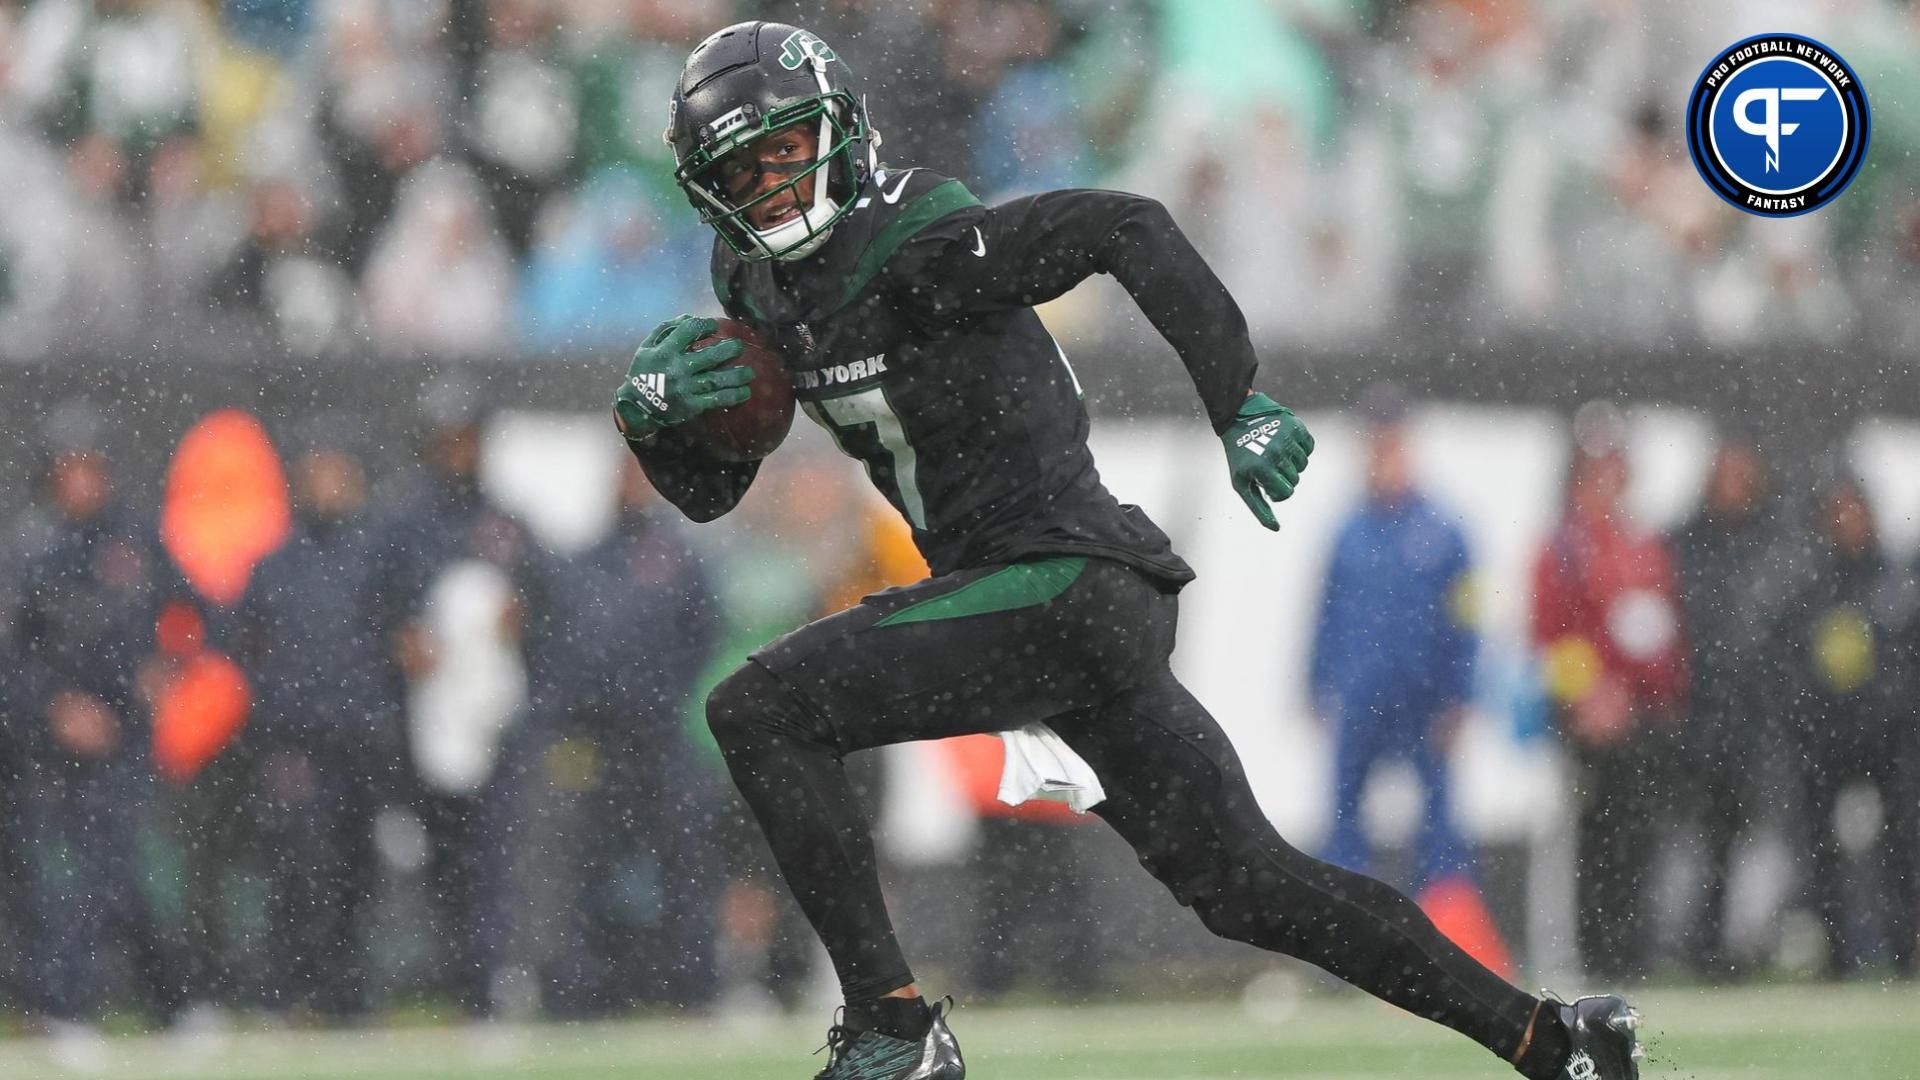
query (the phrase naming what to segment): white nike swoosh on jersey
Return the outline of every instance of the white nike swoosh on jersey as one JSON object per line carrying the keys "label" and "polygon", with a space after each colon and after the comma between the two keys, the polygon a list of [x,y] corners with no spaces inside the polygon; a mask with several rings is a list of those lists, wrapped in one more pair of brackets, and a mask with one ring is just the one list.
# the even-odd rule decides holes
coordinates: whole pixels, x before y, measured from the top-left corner
{"label": "white nike swoosh on jersey", "polygon": [[977,257],[984,258],[986,251],[986,247],[983,234],[979,228],[975,226],[977,242],[973,252]]}
{"label": "white nike swoosh on jersey", "polygon": [[884,202],[891,205],[897,203],[903,192],[914,169],[910,169],[901,174],[899,182],[895,185],[891,191],[882,191],[881,196]]}

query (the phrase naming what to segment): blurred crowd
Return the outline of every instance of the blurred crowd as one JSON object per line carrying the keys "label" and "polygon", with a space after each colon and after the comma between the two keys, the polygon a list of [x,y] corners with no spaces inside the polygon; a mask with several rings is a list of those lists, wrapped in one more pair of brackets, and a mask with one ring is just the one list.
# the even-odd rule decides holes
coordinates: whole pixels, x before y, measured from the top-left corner
{"label": "blurred crowd", "polygon": [[[1647,529],[1626,506],[1630,475],[1626,421],[1611,405],[1595,402],[1577,411],[1562,513],[1533,562],[1528,616],[1548,732],[1561,745],[1569,807],[1575,950],[1586,973],[1610,984],[1667,971],[1715,983],[1769,972],[1783,959],[1781,910],[1804,911],[1819,940],[1802,948],[1801,966],[1836,979],[1881,970],[1911,980],[1920,965],[1920,564],[1887,558],[1862,484],[1841,452],[1818,456],[1804,492],[1790,492],[1755,433],[1731,425],[1721,430],[1697,510],[1667,536]],[[1464,946],[1495,940],[1477,900],[1473,851],[1452,818],[1449,757],[1474,680],[1478,578],[1460,524],[1413,480],[1404,399],[1389,390],[1368,396],[1370,466],[1366,500],[1341,528],[1326,581],[1309,677],[1316,711],[1334,730],[1335,801],[1329,859],[1368,870],[1361,795],[1378,763],[1409,762],[1423,790],[1411,843],[1415,895]],[[1762,889],[1784,888],[1758,934],[1732,929],[1729,881],[1764,836],[1790,853]],[[1677,869],[1661,856],[1686,851]]]}
{"label": "blurred crowd", "polygon": [[1819,456],[1806,490],[1793,498],[1779,478],[1790,463],[1751,430],[1722,432],[1698,511],[1668,536],[1637,527],[1623,502],[1630,478],[1624,425],[1606,408],[1588,407],[1575,416],[1573,460],[1564,515],[1535,566],[1532,623],[1556,728],[1571,758],[1578,949],[1589,970],[1611,979],[1642,977],[1657,968],[1655,863],[1664,838],[1691,831],[1698,839],[1693,892],[1680,898],[1687,917],[1677,956],[1697,976],[1721,981],[1763,969],[1778,939],[1739,940],[1728,932],[1728,887],[1741,844],[1768,828],[1785,837],[1821,941],[1812,950],[1815,970],[1841,978],[1884,966],[1900,979],[1915,978],[1920,925],[1920,566],[1887,558],[1863,484],[1841,452]]}
{"label": "blurred crowd", "polygon": [[1646,0],[434,0],[4,0],[0,11],[0,349],[22,356],[133,349],[157,341],[306,354],[532,357],[631,341],[665,314],[705,307],[705,236],[675,185],[660,132],[679,63],[694,42],[736,18],[800,20],[830,40],[864,81],[888,160],[960,175],[988,200],[1042,187],[1097,184],[1138,190],[1166,201],[1241,296],[1258,336],[1272,342],[1354,342],[1397,333],[1569,337],[1615,343],[1869,340],[1893,348],[1920,340],[1911,294],[1920,274],[1920,182],[1904,164],[1920,137],[1909,110],[1881,109],[1861,180],[1830,213],[1762,223],[1721,204],[1692,173],[1676,117],[1705,56],[1778,17],[1832,45],[1856,67],[1873,100],[1896,101],[1920,83],[1920,13],[1902,0],[1676,5]]}
{"label": "blurred crowd", "polygon": [[[237,409],[209,413],[178,444],[157,497],[129,488],[91,405],[72,402],[47,417],[31,509],[11,526],[0,568],[0,881],[0,1009],[54,1033],[82,1036],[111,1009],[193,1029],[243,1010],[299,1023],[343,1022],[422,1000],[452,1016],[591,1016],[649,1005],[762,1007],[805,1000],[816,953],[726,778],[700,715],[705,691],[753,647],[877,588],[925,574],[903,525],[837,461],[796,451],[766,464],[753,501],[697,537],[625,461],[606,532],[575,551],[544,544],[481,477],[488,415],[474,389],[454,379],[429,389],[408,465],[375,475],[365,422],[331,411],[268,432]],[[1530,612],[1536,667],[1565,773],[1573,866],[1579,963],[1610,982],[1675,971],[1715,981],[1787,971],[1914,976],[1920,854],[1918,569],[1883,555],[1859,481],[1837,464],[1792,500],[1754,438],[1725,430],[1696,516],[1669,536],[1647,532],[1621,504],[1628,468],[1619,416],[1597,405],[1577,415],[1563,516],[1535,557]],[[1331,860],[1377,872],[1361,798],[1380,764],[1407,761],[1425,788],[1400,879],[1449,933],[1497,968],[1538,961],[1539,940],[1510,952],[1481,892],[1482,848],[1452,820],[1449,764],[1479,655],[1474,554],[1445,506],[1422,492],[1409,465],[1404,398],[1387,389],[1368,396],[1370,478],[1326,568],[1308,678],[1313,709],[1335,734]],[[1101,936],[1069,812],[997,803],[998,741],[938,744],[981,842],[939,903],[961,923],[957,981],[979,996],[1027,986],[1080,994],[1100,985]],[[1743,890],[1774,894],[1760,933],[1732,929],[1732,876],[1769,837],[1788,860]],[[1693,836],[1678,895],[1655,861]],[[876,808],[890,774],[866,757],[854,763]],[[1797,959],[1784,942],[1795,917],[1820,939]],[[1558,819],[1557,798],[1530,812]]]}
{"label": "blurred crowd", "polygon": [[[698,539],[622,451],[606,529],[583,548],[548,545],[482,481],[482,448],[494,418],[477,385],[452,376],[427,389],[402,467],[377,475],[367,421],[337,410],[268,431],[239,409],[210,412],[178,442],[157,496],[130,484],[102,413],[82,399],[50,410],[38,443],[33,504],[0,541],[0,945],[0,1015],[52,1036],[68,1064],[86,1068],[104,1018],[131,1014],[189,1032],[220,1031],[238,1009],[293,1024],[350,1023],[417,1003],[443,1017],[588,1017],[643,1007],[724,1007],[749,1015],[809,1000],[824,960],[729,781],[705,724],[705,692],[757,646],[873,591],[926,576],[906,525],[834,456],[795,450],[762,467],[754,499]],[[1086,989],[1100,972],[1091,929],[1069,899],[1084,888],[1061,826],[1084,821],[1056,803],[1016,809],[998,803],[1000,741],[985,735],[943,743],[944,765],[995,841],[968,870],[979,923],[964,978],[984,995],[1033,976],[1052,989]],[[877,809],[886,775],[877,757],[853,763],[857,785]]]}
{"label": "blurred crowd", "polygon": [[[1780,12],[1848,57],[1875,100],[1920,99],[1920,6],[1884,0],[1708,5],[1591,0],[0,0],[0,353],[55,356],[175,341],[311,355],[529,357],[629,344],[665,314],[708,308],[705,235],[674,185],[661,133],[671,84],[690,45],[736,17],[800,20],[831,42],[865,79],[888,158],[964,176],[984,198],[1076,183],[1127,187],[1165,200],[1237,292],[1263,341],[1367,340],[1383,334],[1556,335],[1647,346],[1676,340],[1920,344],[1920,175],[1905,167],[1920,116],[1884,109],[1857,188],[1820,215],[1759,223],[1716,201],[1687,163],[1675,117],[1703,58]],[[614,527],[586,551],[550,552],[477,481],[483,414],[472,392],[428,395],[415,464],[387,474],[351,416],[323,416],[267,434],[243,414],[182,445],[163,501],[119,485],[99,415],[80,405],[47,417],[30,512],[0,537],[0,864],[10,1006],[51,1026],[90,1023],[117,1004],[181,1025],[236,1004],[308,1019],[352,1019],[415,992],[475,1017],[538,1007],[559,1016],[711,1001],[744,984],[797,986],[812,954],[696,719],[705,687],[753,645],[921,569],[899,526],[830,467],[782,455],[723,543],[694,546],[635,470],[622,474]],[[1572,767],[1582,957],[1596,974],[1631,977],[1656,966],[1649,909],[1659,839],[1691,830],[1702,850],[1680,960],[1714,979],[1763,968],[1775,958],[1722,925],[1734,850],[1761,831],[1788,837],[1828,972],[1913,968],[1920,823],[1920,602],[1913,568],[1885,558],[1858,482],[1839,464],[1791,501],[1757,439],[1727,432],[1697,518],[1669,537],[1637,530],[1619,507],[1627,459],[1604,411],[1578,421],[1564,520],[1538,558],[1532,622],[1551,723]],[[1393,434],[1403,405],[1375,400],[1375,488],[1330,565],[1312,675],[1315,707],[1338,733],[1332,859],[1364,865],[1360,797],[1378,761],[1406,758],[1428,788],[1414,884],[1439,909],[1475,874],[1474,852],[1447,817],[1445,753],[1471,673],[1470,552],[1442,508],[1414,493]],[[953,765],[1001,842],[984,866],[976,988],[1012,986],[1021,965],[1086,980],[1096,952],[1071,916],[1024,958],[1007,926],[1074,895],[1061,821],[1010,817],[992,801],[993,758],[968,752]],[[205,520],[195,492],[255,492],[244,515]]]}
{"label": "blurred crowd", "polygon": [[101,440],[102,417],[79,402],[50,415],[35,508],[10,531],[0,579],[7,678],[0,686],[0,807],[8,1009],[61,1033],[119,1007],[191,1027],[240,1004],[299,1021],[348,1020],[417,995],[469,1017],[542,1006],[555,1016],[581,1016],[649,1003],[700,1006],[731,983],[794,986],[812,957],[774,932],[783,913],[699,717],[705,686],[770,637],[890,581],[924,574],[900,525],[865,513],[840,473],[803,462],[768,472],[781,495],[737,516],[815,526],[816,541],[770,543],[766,520],[739,521],[728,546],[698,555],[631,461],[619,476],[615,521],[598,543],[562,557],[541,546],[479,484],[483,410],[468,387],[444,383],[426,401],[416,467],[371,477],[364,426],[333,413],[268,436],[243,412],[214,413],[180,443],[160,506],[129,493]]}

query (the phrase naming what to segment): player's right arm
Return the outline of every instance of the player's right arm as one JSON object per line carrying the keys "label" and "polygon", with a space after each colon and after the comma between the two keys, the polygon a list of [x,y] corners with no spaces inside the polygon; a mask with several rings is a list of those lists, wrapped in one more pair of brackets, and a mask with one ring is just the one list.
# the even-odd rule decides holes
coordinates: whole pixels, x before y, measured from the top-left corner
{"label": "player's right arm", "polygon": [[695,350],[692,343],[714,332],[718,325],[713,320],[683,315],[659,325],[636,352],[612,402],[616,425],[655,488],[690,519],[701,522],[713,520],[732,509],[750,486],[759,462],[726,462],[706,452],[680,429],[682,424],[710,410],[736,405],[748,399],[752,371],[744,366],[724,369],[720,366],[739,356],[745,346],[733,339]]}
{"label": "player's right arm", "polygon": [[1279,528],[1269,503],[1291,497],[1313,448],[1313,438],[1291,410],[1250,388],[1257,364],[1244,315],[1230,294],[1159,201],[1123,192],[1072,188],[1019,198],[992,208],[964,207],[921,230],[890,266],[903,310],[923,329],[932,332],[972,317],[1049,302],[1096,273],[1113,276],[1178,354],[1225,449],[1232,486],[1260,522],[1270,530]]}
{"label": "player's right arm", "polygon": [[1228,428],[1251,388],[1257,363],[1244,316],[1233,298],[1159,201],[1133,194],[1098,189],[1066,189],[1017,198],[993,207],[970,206],[922,229],[890,265],[897,292],[916,324],[932,330],[976,316],[1038,305],[1057,298],[1092,275],[1112,275],[1174,349],[1192,377],[1215,432]]}

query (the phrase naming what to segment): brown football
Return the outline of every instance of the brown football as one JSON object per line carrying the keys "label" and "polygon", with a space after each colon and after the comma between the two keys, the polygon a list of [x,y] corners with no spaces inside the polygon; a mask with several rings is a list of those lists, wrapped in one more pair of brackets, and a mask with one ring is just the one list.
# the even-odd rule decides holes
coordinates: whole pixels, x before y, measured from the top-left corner
{"label": "brown football", "polygon": [[694,348],[703,348],[730,337],[744,343],[744,353],[721,367],[749,366],[754,372],[750,399],[738,405],[706,412],[685,424],[687,432],[714,456],[730,461],[742,462],[763,459],[781,444],[791,427],[795,409],[788,373],[778,352],[749,325],[732,320],[719,318],[716,333],[696,342]]}

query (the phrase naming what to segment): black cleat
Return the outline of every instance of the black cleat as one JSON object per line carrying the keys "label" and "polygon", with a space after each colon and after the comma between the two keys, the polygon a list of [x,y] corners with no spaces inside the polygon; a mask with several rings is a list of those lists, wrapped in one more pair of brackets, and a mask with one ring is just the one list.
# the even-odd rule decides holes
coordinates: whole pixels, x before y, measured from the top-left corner
{"label": "black cleat", "polygon": [[1636,1038],[1640,1014],[1617,995],[1596,995],[1578,998],[1569,1004],[1549,996],[1569,1037],[1573,1051],[1559,1076],[1567,1080],[1639,1080],[1638,1061],[1645,1055]]}
{"label": "black cleat", "polygon": [[925,1036],[918,1040],[905,1040],[837,1023],[830,1028],[826,1047],[830,1052],[829,1064],[815,1076],[815,1080],[964,1080],[966,1072],[960,1049],[944,1018],[951,1007],[951,998],[933,1004],[931,1024]]}

